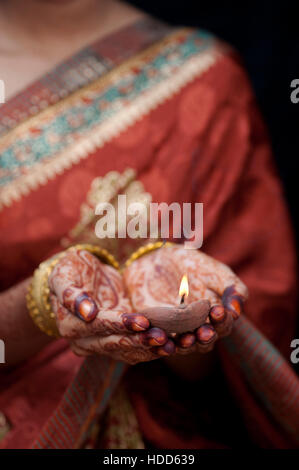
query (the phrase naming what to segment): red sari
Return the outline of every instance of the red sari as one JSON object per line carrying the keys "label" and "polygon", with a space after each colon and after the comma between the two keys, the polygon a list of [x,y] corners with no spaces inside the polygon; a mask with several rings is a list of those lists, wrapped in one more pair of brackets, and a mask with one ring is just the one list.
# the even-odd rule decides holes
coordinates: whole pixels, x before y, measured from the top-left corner
{"label": "red sari", "polygon": [[[280,184],[273,165],[268,139],[245,73],[233,51],[206,32],[189,29],[172,29],[149,18],[94,44],[80,52],[0,108],[0,222],[1,232],[0,283],[3,291],[30,275],[39,263],[66,244],[83,240],[95,241],[94,231],[84,218],[87,207],[92,208],[92,197],[86,198],[93,180],[114,170],[122,174],[129,167],[134,169],[139,180],[155,201],[204,202],[204,251],[229,265],[249,287],[250,298],[246,306],[246,316],[287,357],[295,329],[295,256],[291,229]],[[31,360],[3,377],[0,394],[0,408],[12,426],[0,443],[4,448],[70,448],[82,446],[88,437],[93,424],[101,418],[125,369],[124,365],[105,358],[92,357],[85,360],[75,357],[61,340],[52,344]],[[244,445],[256,444],[265,447],[293,447],[292,438],[266,408],[242,369],[233,366],[227,352],[220,349],[219,356],[224,374],[222,383],[237,412],[235,435],[244,432]],[[220,415],[214,414],[209,427],[201,426],[188,432],[186,439],[175,425],[157,418],[159,406],[144,394],[137,379],[135,388],[129,391],[133,408],[143,437],[148,445],[169,448],[177,447],[210,448],[235,446],[234,442],[212,435]],[[146,375],[159,387],[162,372],[150,363],[132,369],[133,379]],[[133,247],[118,244],[112,247],[118,257],[126,255]],[[118,174],[111,183],[113,195],[123,191]],[[213,408],[207,393],[205,400],[208,415]],[[122,445],[108,440],[108,445]]]}

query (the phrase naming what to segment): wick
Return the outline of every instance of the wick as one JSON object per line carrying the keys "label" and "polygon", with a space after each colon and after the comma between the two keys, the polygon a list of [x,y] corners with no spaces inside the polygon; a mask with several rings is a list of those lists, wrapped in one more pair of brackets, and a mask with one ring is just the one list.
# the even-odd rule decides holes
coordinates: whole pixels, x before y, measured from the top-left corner
{"label": "wick", "polygon": [[181,298],[180,305],[183,305],[184,303],[185,298],[185,294],[183,294]]}

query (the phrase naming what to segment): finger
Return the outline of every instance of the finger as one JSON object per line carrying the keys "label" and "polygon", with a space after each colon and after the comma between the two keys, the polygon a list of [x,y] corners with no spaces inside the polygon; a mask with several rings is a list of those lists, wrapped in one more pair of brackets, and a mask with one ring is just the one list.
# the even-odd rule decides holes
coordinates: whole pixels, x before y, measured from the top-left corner
{"label": "finger", "polygon": [[233,317],[230,311],[228,311],[221,305],[216,305],[211,308],[209,316],[211,324],[212,324],[216,331],[218,335],[218,337],[223,337],[229,335],[232,329],[233,323]]}
{"label": "finger", "polygon": [[56,294],[61,304],[71,312],[86,322],[92,321],[97,315],[100,308],[108,310],[115,310],[124,308],[124,311],[130,309],[130,304],[125,294],[120,273],[110,266],[104,264],[98,259],[90,253],[84,250],[77,250],[79,251],[67,253],[54,268],[49,278],[49,286],[51,291]]}
{"label": "finger", "polygon": [[162,346],[152,347],[149,343],[144,344],[144,338],[142,333],[137,333],[134,335],[121,336],[117,335],[111,335],[107,337],[93,337],[78,339],[73,341],[77,352],[89,352],[89,354],[103,354],[108,355],[116,359],[125,361],[131,364],[153,360],[165,355],[169,355],[175,351],[175,347],[171,346],[171,341],[166,341],[164,349]]}
{"label": "finger", "polygon": [[75,354],[82,356],[86,356],[95,354],[100,355],[106,355],[116,360],[119,360],[127,363],[131,365],[141,362],[147,362],[156,359],[160,357],[155,350],[158,348],[147,349],[135,347],[133,348],[124,348],[120,347],[118,338],[117,340],[111,336],[110,338],[106,337],[104,342],[100,342],[98,338],[90,338],[83,344],[77,344],[79,340],[74,340],[71,345],[71,348]]}
{"label": "finger", "polygon": [[196,337],[195,333],[186,333],[181,335],[176,338],[176,343],[178,347],[184,349],[188,349],[195,345],[196,341]]}
{"label": "finger", "polygon": [[140,331],[146,331],[150,325],[149,321],[144,316],[137,314],[130,314],[115,310],[105,309],[100,309],[96,317],[93,322],[87,323],[82,321],[68,311],[59,301],[55,295],[51,292],[50,299],[53,311],[56,315],[58,329],[61,336],[71,339],[96,335],[110,335],[116,333],[122,333]]}
{"label": "finger", "polygon": [[72,339],[77,337],[86,336],[90,336],[90,330],[94,331],[89,327],[93,324],[83,322],[77,318],[66,309],[60,302],[54,293],[50,293],[50,301],[52,308],[53,312],[56,316],[56,322],[59,333],[63,338]]}
{"label": "finger", "polygon": [[88,293],[85,291],[91,290],[91,283],[86,282],[87,279],[91,281],[92,274],[100,264],[100,261],[90,253],[84,250],[67,252],[63,258],[56,264],[49,278],[49,286],[51,291],[55,293],[62,305],[74,313],[77,296],[84,293]]}
{"label": "finger", "polygon": [[98,307],[95,301],[91,296],[91,295],[84,291],[80,291],[79,289],[73,288],[69,288],[65,291],[64,304],[69,310],[77,315],[80,319],[86,321],[84,322],[89,322],[93,320],[97,315],[99,311]]}
{"label": "finger", "polygon": [[173,340],[172,339],[168,339],[168,341],[162,346],[157,347],[152,349],[152,351],[155,355],[156,354],[161,357],[164,357],[172,355],[176,353],[176,346]]}
{"label": "finger", "polygon": [[[88,294],[80,292],[78,298],[77,305],[78,309],[77,316],[82,319],[88,322],[94,319],[97,314],[98,310],[94,302],[91,298],[89,303],[89,298]],[[67,307],[67,302],[64,306],[61,301],[61,295],[59,299],[53,292],[54,287],[52,285],[52,289],[50,293],[50,301],[54,312],[57,316],[59,320],[63,320],[66,316],[70,316],[70,313]],[[61,294],[62,290],[59,290],[60,294]]]}
{"label": "finger", "polygon": [[136,313],[124,313],[122,316],[122,320],[126,328],[130,331],[136,332],[140,331],[144,331],[148,329],[150,325],[150,322],[144,315]]}
{"label": "finger", "polygon": [[160,347],[166,344],[168,340],[167,336],[164,331],[157,328],[151,328],[147,333],[139,333],[124,335],[117,335],[113,334],[105,337],[93,336],[85,338],[80,338],[75,340],[76,345],[87,351],[92,345],[92,348],[96,348],[96,352],[100,353],[104,351],[113,351],[118,349],[124,351],[128,351],[136,348],[143,349],[151,349],[156,346]]}
{"label": "finger", "polygon": [[237,289],[236,285],[231,285],[225,289],[222,296],[222,300],[223,306],[224,306],[226,311],[230,313],[235,320],[239,317],[243,310],[244,300],[244,298]]}
{"label": "finger", "polygon": [[166,332],[163,329],[155,327],[153,327],[144,333],[143,333],[132,335],[133,338],[138,341],[141,341],[143,345],[148,346],[163,346],[167,343],[168,339]]}
{"label": "finger", "polygon": [[[76,343],[71,345],[71,347],[74,353],[80,356],[86,356],[91,354],[90,349],[92,349],[99,354],[113,354],[113,357],[117,357],[122,359],[131,364],[148,361],[156,359],[160,357],[166,357],[172,355],[176,353],[176,347],[174,342],[170,338],[163,346],[153,347],[149,350],[145,350],[141,348],[134,347],[134,349],[125,347],[126,348],[122,349],[117,346],[117,349],[113,343],[113,338],[111,338],[112,344],[108,342],[108,338],[105,338],[106,341],[101,342],[101,348],[98,348],[99,344],[93,345],[87,340],[85,344],[79,343],[80,345]],[[87,349],[84,348],[89,348],[89,352]]]}
{"label": "finger", "polygon": [[213,349],[215,343],[218,337],[217,333],[214,327],[209,323],[205,323],[205,324],[198,328],[195,333],[196,334],[197,342],[197,349],[202,353],[208,352]]}

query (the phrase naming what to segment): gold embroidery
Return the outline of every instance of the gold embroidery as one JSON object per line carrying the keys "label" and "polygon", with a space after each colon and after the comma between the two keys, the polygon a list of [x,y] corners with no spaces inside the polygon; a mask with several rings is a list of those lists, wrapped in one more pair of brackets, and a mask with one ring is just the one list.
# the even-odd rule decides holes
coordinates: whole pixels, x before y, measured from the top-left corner
{"label": "gold embroidery", "polygon": [[[223,55],[223,47],[216,44],[200,54],[188,59],[184,65],[172,75],[143,93],[112,116],[96,126],[77,141],[47,161],[36,163],[27,174],[22,175],[6,185],[0,191],[0,210],[4,206],[9,206],[16,200],[45,184],[59,174],[86,158],[90,153],[103,146],[131,126],[139,119],[146,115],[164,101],[180,91],[180,89],[207,70]],[[21,133],[44,120],[67,108],[76,100],[88,95],[89,93],[98,91],[135,67],[142,66],[149,57],[153,56],[168,43],[189,32],[189,28],[178,31],[134,57],[91,84],[74,93],[73,95],[43,111],[38,115],[19,125],[0,140],[0,152],[7,146]]]}
{"label": "gold embroidery", "polygon": [[[121,173],[114,171],[108,173],[103,177],[95,178],[92,183],[85,202],[81,205],[80,212],[80,220],[71,230],[68,235],[61,240],[61,244],[65,248],[78,243],[89,243],[100,246],[112,253],[117,260],[121,262],[129,257],[139,246],[149,242],[149,238],[143,239],[130,239],[118,238],[118,230],[126,230],[127,223],[134,216],[127,216],[126,221],[118,221],[117,216],[117,212],[118,203],[117,196],[121,194],[127,196],[127,206],[131,203],[136,202],[144,204],[147,210],[148,219],[149,221],[149,209],[152,198],[151,194],[145,191],[142,183],[136,180],[136,171],[130,168]],[[98,203],[109,202],[115,209],[116,218],[115,221],[115,226],[116,237],[100,239],[95,235],[95,223],[101,217],[95,214],[95,209]]]}
{"label": "gold embroidery", "polygon": [[54,116],[84,97],[88,93],[97,92],[105,87],[109,84],[114,82],[130,71],[130,69],[141,66],[158,53],[162,49],[173,41],[179,36],[187,34],[192,30],[189,28],[183,28],[173,33],[126,61],[93,82],[81,88],[73,93],[69,96],[50,106],[43,110],[39,113],[16,126],[13,130],[9,131],[0,138],[0,153],[4,147],[9,146],[14,139],[32,127],[38,126],[41,121],[47,121],[49,118]]}
{"label": "gold embroidery", "polygon": [[144,449],[144,443],[140,431],[136,415],[128,396],[123,386],[121,385],[111,400],[103,423],[102,424],[102,435],[100,439],[100,447],[108,449]]}

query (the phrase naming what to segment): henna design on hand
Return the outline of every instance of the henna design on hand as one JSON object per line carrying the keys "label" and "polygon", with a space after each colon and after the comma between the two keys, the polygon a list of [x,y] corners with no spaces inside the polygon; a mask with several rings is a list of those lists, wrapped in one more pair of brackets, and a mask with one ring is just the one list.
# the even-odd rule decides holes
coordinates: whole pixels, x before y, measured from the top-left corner
{"label": "henna design on hand", "polygon": [[54,268],[49,280],[49,284],[51,291],[51,302],[57,317],[57,322],[60,334],[69,338],[73,338],[97,334],[102,335],[108,335],[114,333],[122,333],[128,331],[143,331],[149,328],[149,321],[141,315],[131,314],[131,305],[125,291],[120,273],[110,266],[104,264],[90,253],[84,250],[79,250],[75,252],[68,252]]}
{"label": "henna design on hand", "polygon": [[70,341],[70,345],[75,354],[83,356],[94,354],[107,354],[116,359],[125,361],[131,364],[156,359],[162,354],[168,354],[175,351],[175,346],[170,344],[166,333],[160,328],[150,328],[150,322],[144,315],[137,313],[131,313],[131,304],[126,294],[121,275],[113,268],[104,264],[88,252],[80,250],[76,252],[70,252],[57,264],[52,273],[49,282],[51,291],[50,298],[53,309],[56,314],[58,328],[61,335]]}
{"label": "henna design on hand", "polygon": [[[159,358],[163,350],[166,355],[174,352],[174,348],[170,348],[169,341],[165,333],[157,328],[153,328],[148,331],[149,332],[124,335],[112,335],[104,337],[96,336],[74,340],[73,343],[76,353],[81,353],[85,354],[86,352],[100,354],[109,355],[115,359],[124,361],[130,364],[135,364],[142,361],[148,361]],[[160,347],[152,347],[158,345]]]}
{"label": "henna design on hand", "polygon": [[[69,339],[73,351],[78,355],[104,354],[132,364],[174,354],[188,354],[196,350],[202,353],[210,351],[218,338],[227,335],[231,331],[233,322],[241,312],[247,293],[246,287],[228,267],[200,252],[189,251],[180,246],[161,249],[137,260],[124,271],[123,279],[120,273],[110,266],[104,264],[90,253],[83,250],[67,253],[54,268],[49,281],[51,302],[57,318],[57,324],[61,335]],[[177,296],[180,279],[185,272],[189,277],[190,295],[187,300],[185,309],[179,309]],[[127,290],[133,304],[134,314],[128,297]]]}
{"label": "henna design on hand", "polygon": [[[179,245],[162,248],[138,259],[124,271],[124,281],[133,303],[133,307],[148,318],[153,325],[161,327],[169,334],[173,332],[182,334],[175,337],[176,351],[181,354],[185,354],[197,349],[203,352],[211,350],[218,338],[228,335],[231,331],[234,319],[238,317],[242,309],[243,301],[247,296],[247,288],[233,272],[230,268],[199,251],[185,249]],[[184,319],[181,311],[176,307],[178,300],[177,295],[181,277],[186,273],[188,277],[190,290],[190,294],[186,301],[189,307],[197,301],[208,302],[208,308],[202,312],[198,311],[198,323],[196,326],[196,307],[193,311],[195,319],[192,324],[192,315]]]}
{"label": "henna design on hand", "polygon": [[222,302],[226,310],[226,311],[231,313],[234,319],[237,319],[240,315],[243,309],[244,300],[244,296],[238,291],[236,286],[235,285],[231,285],[226,288],[223,293],[222,298]]}

